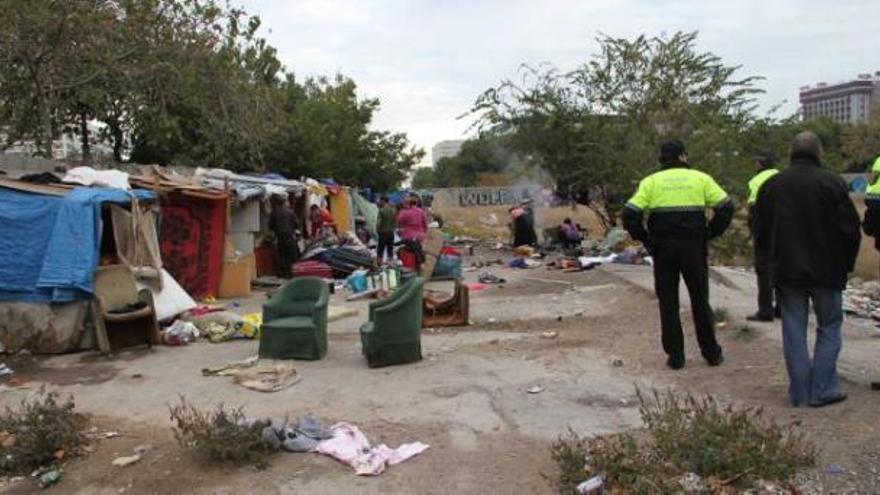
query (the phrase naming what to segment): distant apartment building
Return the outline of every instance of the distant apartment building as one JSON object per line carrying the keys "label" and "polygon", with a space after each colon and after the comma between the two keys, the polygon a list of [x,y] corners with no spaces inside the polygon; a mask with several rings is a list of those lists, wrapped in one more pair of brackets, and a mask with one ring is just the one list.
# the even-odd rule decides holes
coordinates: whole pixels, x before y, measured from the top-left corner
{"label": "distant apartment building", "polygon": [[[73,133],[63,132],[52,142],[52,160],[77,159],[81,157],[81,137]],[[91,154],[96,157],[108,157],[113,155],[113,147],[97,138],[101,130],[101,125],[94,121],[88,123],[90,135]],[[11,155],[18,155],[35,156],[38,151],[36,143],[30,139],[13,143],[4,150],[0,146],[0,153]],[[5,144],[7,136],[4,130],[0,128],[0,144]]]}
{"label": "distant apartment building", "polygon": [[432,164],[435,166],[440,159],[454,156],[459,153],[465,140],[444,140],[446,141],[441,141],[434,145],[431,152]]}
{"label": "distant apartment building", "polygon": [[880,71],[873,74],[860,74],[856,79],[836,84],[818,83],[814,85],[801,87],[799,93],[802,115],[805,120],[826,117],[840,124],[853,123],[869,120],[872,116],[872,112],[880,112]]}

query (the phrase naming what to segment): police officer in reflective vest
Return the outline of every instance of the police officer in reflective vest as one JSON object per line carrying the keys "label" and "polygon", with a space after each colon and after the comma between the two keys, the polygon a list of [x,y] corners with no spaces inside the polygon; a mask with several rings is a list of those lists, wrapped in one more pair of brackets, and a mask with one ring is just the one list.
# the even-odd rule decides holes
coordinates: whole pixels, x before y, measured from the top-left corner
{"label": "police officer in reflective vest", "polygon": [[[871,172],[869,175],[869,184],[865,196],[865,202],[866,208],[862,228],[866,235],[874,237],[875,241],[875,249],[880,250],[880,156],[879,154],[873,163]],[[875,390],[880,390],[880,380],[871,383],[871,388]]]}
{"label": "police officer in reflective vest", "polygon": [[[654,264],[655,291],[659,301],[663,347],[668,357],[666,365],[673,369],[681,369],[685,364],[684,341],[679,312],[679,279],[683,278],[689,292],[695,329],[702,355],[710,365],[717,366],[723,362],[723,354],[715,336],[713,311],[709,303],[709,288],[707,254],[708,240],[721,235],[729,225],[734,211],[733,203],[725,192],[710,175],[689,167],[685,148],[681,140],[666,141],[661,147],[659,159],[661,170],[641,180],[635,195],[627,203],[623,215],[624,226],[633,238],[642,242],[653,256]],[[714,214],[707,225],[706,209],[714,209]],[[646,212],[648,216],[646,229],[643,221]]]}
{"label": "police officer in reflective vest", "polygon": [[[774,309],[774,291],[770,271],[769,260],[766,254],[755,248],[754,253],[754,263],[757,280],[758,296],[758,311],[754,314],[747,317],[748,321],[760,321],[771,322],[777,314],[777,309]],[[748,183],[748,220],[750,231],[754,238],[754,224],[755,206],[760,189],[766,181],[779,172],[775,165],[775,159],[772,154],[768,153],[754,158],[758,172]]]}

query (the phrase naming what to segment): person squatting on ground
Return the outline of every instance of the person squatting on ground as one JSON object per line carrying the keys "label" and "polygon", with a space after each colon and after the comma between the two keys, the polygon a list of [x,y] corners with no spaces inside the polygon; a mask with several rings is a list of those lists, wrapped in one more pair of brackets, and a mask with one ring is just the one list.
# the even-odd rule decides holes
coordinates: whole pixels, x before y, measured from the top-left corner
{"label": "person squatting on ground", "polygon": [[[766,254],[757,249],[757,245],[753,241],[754,251],[754,264],[757,281],[758,297],[758,310],[755,314],[748,316],[746,320],[769,322],[780,316],[778,305],[774,307],[774,299],[778,302],[778,298],[774,298],[774,290],[770,274],[770,268]],[[754,216],[755,204],[760,190],[764,183],[779,172],[774,157],[768,153],[755,158],[757,173],[748,183],[748,225],[752,236],[754,239]]]}
{"label": "person squatting on ground", "polygon": [[281,277],[287,279],[292,278],[292,265],[297,259],[299,254],[297,233],[299,226],[299,221],[292,209],[287,206],[285,196],[273,195],[270,201],[272,208],[269,219],[269,228],[274,234],[281,264]]}
{"label": "person squatting on ground", "polygon": [[377,258],[380,263],[384,261],[391,261],[394,257],[394,241],[397,224],[396,220],[397,212],[394,206],[390,204],[388,196],[381,196],[378,203],[379,208],[377,226]]}
{"label": "person squatting on ground", "polygon": [[[624,226],[633,238],[643,243],[654,259],[655,292],[658,298],[661,319],[662,345],[668,357],[666,365],[673,369],[681,369],[685,364],[684,341],[679,309],[679,280],[683,278],[689,293],[697,338],[703,358],[713,367],[723,363],[723,352],[716,339],[713,311],[709,302],[709,287],[707,253],[708,240],[721,235],[730,224],[734,211],[733,201],[709,174],[689,168],[687,151],[681,141],[673,140],[661,144],[659,158],[661,170],[650,175],[641,181],[635,194],[627,203],[623,215]],[[714,214],[707,227],[706,209],[714,209]],[[647,230],[643,218],[647,212]]]}
{"label": "person squatting on ground", "polygon": [[579,247],[584,237],[579,225],[575,224],[570,218],[565,218],[560,227],[561,240],[565,248]]}
{"label": "person squatting on ground", "polygon": [[[819,407],[846,400],[846,396],[840,389],[836,364],[842,344],[841,328],[843,320],[842,293],[847,281],[847,274],[853,270],[860,245],[859,217],[848,193],[848,186],[839,175],[821,167],[821,142],[816,134],[807,131],[796,135],[791,147],[789,167],[767,181],[758,194],[755,211],[754,240],[757,248],[768,256],[772,280],[778,291],[782,317],[783,352],[789,379],[789,397],[792,405]],[[812,360],[809,353],[807,336],[810,301],[816,314],[817,334]]]}

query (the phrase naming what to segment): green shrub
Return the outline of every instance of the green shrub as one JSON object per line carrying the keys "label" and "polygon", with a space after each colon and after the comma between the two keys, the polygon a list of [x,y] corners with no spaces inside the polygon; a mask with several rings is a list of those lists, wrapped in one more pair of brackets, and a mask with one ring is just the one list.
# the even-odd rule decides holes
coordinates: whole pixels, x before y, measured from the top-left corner
{"label": "green shrub", "polygon": [[65,457],[76,454],[79,448],[87,442],[84,430],[87,423],[85,416],[74,411],[75,405],[72,397],[60,402],[58,394],[41,389],[35,398],[22,400],[18,408],[7,408],[0,416],[0,472],[24,474],[47,464],[53,463]]}
{"label": "green shrub", "polygon": [[663,457],[687,471],[706,477],[714,477],[722,480],[739,479],[787,480],[800,469],[814,464],[816,456],[815,449],[791,426],[784,427],[766,419],[761,408],[750,407],[722,406],[712,397],[677,396],[671,392],[661,394],[655,391],[651,399],[647,399],[639,392],[641,416],[651,434],[655,448]]}
{"label": "green shrub", "polygon": [[261,469],[267,467],[270,450],[261,437],[264,423],[247,421],[242,408],[228,409],[222,404],[218,404],[213,410],[205,411],[199,409],[181,397],[181,404],[169,407],[170,417],[175,438],[181,446],[191,450],[204,459],[241,465],[249,464]]}
{"label": "green shrub", "polygon": [[792,426],[782,427],[764,417],[761,408],[722,406],[712,397],[678,396],[671,392],[661,394],[655,391],[649,399],[637,390],[640,401],[640,412],[646,427],[647,438],[640,443],[632,434],[619,434],[582,438],[571,432],[557,440],[552,447],[551,455],[558,468],[557,487],[560,493],[574,494],[579,483],[598,474],[603,477],[606,488],[636,494],[682,493],[681,477],[688,473],[695,473],[703,479],[707,491],[720,491],[748,487],[758,480],[783,482],[793,477],[799,469],[815,465],[816,451]]}

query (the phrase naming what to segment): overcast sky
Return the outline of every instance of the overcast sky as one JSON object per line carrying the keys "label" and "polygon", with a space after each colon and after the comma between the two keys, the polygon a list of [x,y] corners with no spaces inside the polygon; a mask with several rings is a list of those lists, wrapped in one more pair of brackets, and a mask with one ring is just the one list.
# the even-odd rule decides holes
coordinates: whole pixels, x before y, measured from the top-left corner
{"label": "overcast sky", "polygon": [[880,44],[877,29],[880,12],[880,0],[576,0],[236,0],[250,13],[263,18],[263,33],[278,50],[282,62],[299,76],[344,74],[356,80],[363,96],[378,97],[383,105],[374,127],[406,132],[414,143],[425,148],[430,159],[430,147],[439,140],[464,138],[469,122],[456,118],[468,110],[478,94],[505,78],[515,76],[521,63],[538,64],[546,61],[564,70],[572,69],[596,52],[595,35],[600,32],[622,37],[699,30],[699,48],[719,54],[728,65],[743,65],[741,75],[764,75],[762,104],[765,109],[787,100],[785,112],[796,111],[798,87],[820,81],[835,82],[880,69]]}

